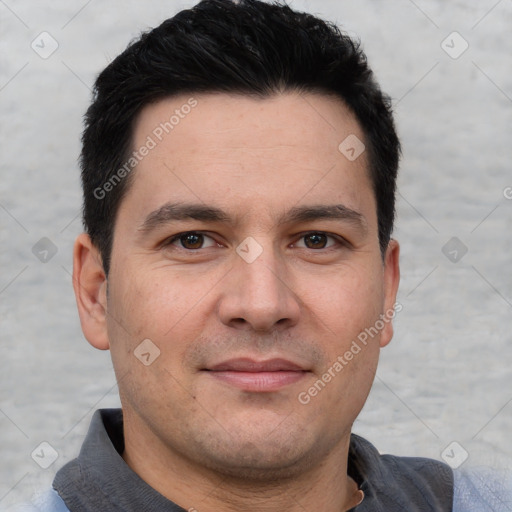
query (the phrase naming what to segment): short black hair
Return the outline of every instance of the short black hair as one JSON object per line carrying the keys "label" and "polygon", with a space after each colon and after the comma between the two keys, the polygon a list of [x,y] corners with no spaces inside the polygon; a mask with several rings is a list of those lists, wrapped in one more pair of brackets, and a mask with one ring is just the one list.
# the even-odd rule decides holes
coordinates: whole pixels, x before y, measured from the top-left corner
{"label": "short black hair", "polygon": [[180,12],[134,41],[100,73],[94,85],[92,103],[86,113],[80,161],[84,199],[83,218],[85,229],[100,252],[106,274],[109,270],[116,214],[133,176],[129,171],[137,163],[130,157],[135,120],[143,107],[160,99],[184,94],[221,92],[267,98],[286,91],[317,92],[339,98],[354,114],[364,133],[372,184],[376,199],[380,249],[383,255],[390,239],[394,223],[396,180],[401,147],[394,126],[390,99],[381,92],[359,43],[344,33],[335,25],[309,14],[294,11],[287,4],[262,2],[258,0],[203,0],[192,8]]}

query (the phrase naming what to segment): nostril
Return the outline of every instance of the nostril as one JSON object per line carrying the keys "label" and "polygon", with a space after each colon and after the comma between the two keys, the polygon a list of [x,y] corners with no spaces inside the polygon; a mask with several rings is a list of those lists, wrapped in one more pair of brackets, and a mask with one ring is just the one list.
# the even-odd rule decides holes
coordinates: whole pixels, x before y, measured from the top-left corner
{"label": "nostril", "polygon": [[233,327],[238,327],[240,328],[244,326],[249,323],[243,318],[241,317],[237,318],[235,318],[231,319],[230,324]]}

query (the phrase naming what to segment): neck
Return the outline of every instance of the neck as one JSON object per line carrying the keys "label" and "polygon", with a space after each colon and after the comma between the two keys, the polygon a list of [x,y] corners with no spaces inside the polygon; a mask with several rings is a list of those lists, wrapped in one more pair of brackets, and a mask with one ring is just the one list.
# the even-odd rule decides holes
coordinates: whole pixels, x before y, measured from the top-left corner
{"label": "neck", "polygon": [[185,510],[207,512],[250,510],[254,512],[302,512],[306,510],[321,510],[325,512],[338,512],[348,510],[357,504],[359,497],[356,483],[347,476],[347,466],[350,437],[350,431],[323,458],[306,460],[298,466],[308,469],[294,471],[288,470],[288,476],[267,473],[268,477],[256,476],[249,478],[245,475],[241,478],[218,469],[211,469],[185,457],[164,444],[144,425],[135,425],[125,417],[125,450],[123,457],[128,466],[156,491]]}

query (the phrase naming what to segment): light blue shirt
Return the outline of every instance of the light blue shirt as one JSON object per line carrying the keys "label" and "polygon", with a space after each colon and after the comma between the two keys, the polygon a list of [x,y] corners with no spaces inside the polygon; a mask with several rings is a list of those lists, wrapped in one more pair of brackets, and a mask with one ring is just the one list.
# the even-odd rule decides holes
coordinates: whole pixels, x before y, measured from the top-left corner
{"label": "light blue shirt", "polygon": [[63,501],[54,489],[50,489],[52,490],[38,494],[34,497],[31,503],[24,504],[15,506],[14,508],[10,508],[5,512],[70,512]]}
{"label": "light blue shirt", "polygon": [[503,471],[502,472],[488,468],[474,468],[466,470],[458,470],[454,471],[454,501],[453,512],[512,512],[512,473]]}

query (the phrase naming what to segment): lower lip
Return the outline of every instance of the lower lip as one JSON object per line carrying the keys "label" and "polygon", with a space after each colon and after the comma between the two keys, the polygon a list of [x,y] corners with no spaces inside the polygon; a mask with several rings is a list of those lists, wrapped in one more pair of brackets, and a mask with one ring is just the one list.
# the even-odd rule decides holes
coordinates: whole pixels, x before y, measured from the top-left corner
{"label": "lower lip", "polygon": [[267,392],[276,391],[286,386],[297,382],[303,379],[306,375],[307,371],[283,371],[261,372],[225,371],[207,371],[211,376],[226,383],[237,387],[244,391],[263,392]]}

